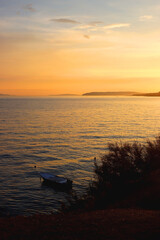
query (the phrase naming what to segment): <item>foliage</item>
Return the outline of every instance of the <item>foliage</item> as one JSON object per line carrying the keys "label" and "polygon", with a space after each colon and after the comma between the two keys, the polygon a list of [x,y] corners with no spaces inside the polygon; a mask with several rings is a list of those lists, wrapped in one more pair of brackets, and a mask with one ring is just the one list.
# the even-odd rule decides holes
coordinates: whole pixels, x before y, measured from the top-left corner
{"label": "foliage", "polygon": [[146,144],[136,143],[138,142],[130,143],[114,143],[108,144],[108,152],[101,157],[101,163],[99,164],[95,160],[95,181],[93,181],[90,187],[89,192],[90,195],[94,196],[95,202],[95,206],[99,208],[103,208],[111,204],[114,204],[123,200],[133,193],[133,191],[136,196],[136,192],[140,191],[143,192],[143,188],[150,176],[151,172],[155,171],[160,168],[160,135],[152,141],[147,140]]}
{"label": "foliage", "polygon": [[98,163],[96,159],[94,163],[95,169],[94,167],[95,178],[91,183],[89,187],[86,195],[81,197],[74,196],[74,200],[70,204],[72,210],[77,209],[103,209],[107,207],[114,206],[122,207],[124,202],[124,207],[131,207],[131,201],[134,206],[146,207],[152,209],[159,208],[159,193],[160,191],[158,182],[160,169],[160,135],[152,141],[148,140],[145,144],[137,143],[138,142],[130,143],[109,143],[107,153],[101,156],[100,163]]}

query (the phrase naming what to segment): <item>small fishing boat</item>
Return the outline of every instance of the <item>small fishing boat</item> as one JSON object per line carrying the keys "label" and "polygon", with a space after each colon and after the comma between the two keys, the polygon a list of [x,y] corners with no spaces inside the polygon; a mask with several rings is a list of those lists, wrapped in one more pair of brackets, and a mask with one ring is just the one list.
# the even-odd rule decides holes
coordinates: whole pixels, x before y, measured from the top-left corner
{"label": "small fishing boat", "polygon": [[39,173],[41,178],[43,178],[44,182],[45,182],[51,185],[59,187],[67,187],[71,188],[72,186],[72,181],[66,178],[57,176],[57,175],[50,174],[48,173],[41,172]]}

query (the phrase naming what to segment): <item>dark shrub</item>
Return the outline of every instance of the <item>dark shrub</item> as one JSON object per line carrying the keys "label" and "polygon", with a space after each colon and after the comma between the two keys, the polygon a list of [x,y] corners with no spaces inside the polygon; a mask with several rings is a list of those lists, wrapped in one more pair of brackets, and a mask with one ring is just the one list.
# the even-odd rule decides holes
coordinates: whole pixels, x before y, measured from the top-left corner
{"label": "dark shrub", "polygon": [[156,140],[151,141],[147,141],[146,147],[145,145],[146,155],[145,153],[146,160],[148,164],[146,167],[148,167],[148,172],[150,172],[154,170],[156,170],[160,168],[160,136],[158,136],[154,139]]}
{"label": "dark shrub", "polygon": [[146,144],[136,143],[138,142],[130,143],[114,143],[108,144],[108,149],[107,153],[102,156],[99,164],[95,158],[94,166],[95,178],[91,183],[85,196],[79,197],[74,198],[71,204],[71,209],[75,209],[79,208],[84,209],[103,209],[107,207],[112,207],[116,206],[121,207],[137,207],[153,209],[159,209],[160,193],[160,135],[152,141],[147,140]]}
{"label": "dark shrub", "polygon": [[[96,208],[103,208],[110,205],[110,204],[114,204],[123,200],[133,193],[136,197],[136,192],[141,192],[141,199],[144,185],[147,190],[148,179],[152,172],[160,168],[160,135],[153,141],[147,141],[147,143],[143,145],[137,142],[133,143],[114,143],[108,144],[108,152],[102,156],[99,164],[95,160],[95,179],[92,183],[89,190],[90,195],[94,196]],[[135,200],[135,204],[137,204],[136,199]],[[151,186],[150,189],[151,192]]]}
{"label": "dark shrub", "polygon": [[116,143],[112,144],[108,144],[108,149],[109,149],[108,153],[102,156],[101,161],[101,165],[98,165],[95,161],[95,172],[99,181],[102,182],[108,182],[112,184],[123,183],[133,180],[137,179],[142,176],[145,166],[146,162],[145,155],[144,157],[145,150],[143,146],[141,144],[137,143],[131,144],[127,143],[121,144]]}

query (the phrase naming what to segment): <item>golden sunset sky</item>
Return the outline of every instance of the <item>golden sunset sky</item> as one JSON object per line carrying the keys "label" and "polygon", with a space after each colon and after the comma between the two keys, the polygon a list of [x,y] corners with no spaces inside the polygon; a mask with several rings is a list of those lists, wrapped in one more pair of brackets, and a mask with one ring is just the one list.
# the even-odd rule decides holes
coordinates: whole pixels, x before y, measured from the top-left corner
{"label": "golden sunset sky", "polygon": [[153,92],[160,91],[160,0],[140,0],[138,1],[128,0],[33,0],[29,1],[25,0],[0,0],[0,94],[28,95],[43,95],[73,93],[78,94],[94,91],[130,91]]}

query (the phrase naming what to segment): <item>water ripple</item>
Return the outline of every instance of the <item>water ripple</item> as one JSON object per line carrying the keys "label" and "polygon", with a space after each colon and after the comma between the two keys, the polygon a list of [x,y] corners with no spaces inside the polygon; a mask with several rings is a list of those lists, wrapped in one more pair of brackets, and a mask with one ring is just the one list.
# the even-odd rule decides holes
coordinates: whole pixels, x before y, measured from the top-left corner
{"label": "water ripple", "polygon": [[39,98],[23,98],[19,99],[13,98],[0,100],[0,175],[1,175],[0,182],[0,215],[11,215],[22,214],[26,215],[36,213],[45,213],[55,211],[59,208],[62,202],[66,200],[68,193],[64,192],[60,192],[43,185],[39,177],[39,171],[45,171],[71,178],[73,181],[73,190],[75,190],[80,194],[84,192],[93,175],[93,160],[96,156],[98,160],[101,154],[108,150],[107,143],[115,141],[134,141],[145,142],[145,138],[153,138],[160,130],[160,99],[134,98],[87,98],[47,98],[43,99]]}

